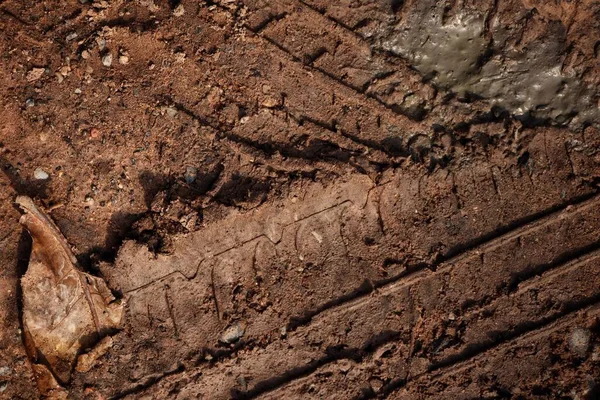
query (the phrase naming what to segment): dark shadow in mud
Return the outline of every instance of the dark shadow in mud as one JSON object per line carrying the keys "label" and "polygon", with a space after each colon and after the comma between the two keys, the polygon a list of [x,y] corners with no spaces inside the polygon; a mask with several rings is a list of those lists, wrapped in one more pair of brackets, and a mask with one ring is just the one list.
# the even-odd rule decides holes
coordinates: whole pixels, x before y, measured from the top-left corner
{"label": "dark shadow in mud", "polygon": [[22,289],[20,283],[20,279],[23,277],[27,270],[32,247],[32,239],[23,227],[19,239],[17,250],[17,258],[16,271],[18,278],[15,290],[19,324],[22,342],[25,343],[25,331],[23,328],[23,298]]}
{"label": "dark shadow in mud", "polygon": [[138,220],[146,214],[142,213],[129,213],[117,212],[112,216],[108,226],[104,246],[95,246],[85,252],[80,253],[76,255],[79,266],[85,271],[97,276],[102,276],[98,267],[99,262],[106,262],[113,263],[120,247],[122,243],[128,236],[132,225]]}
{"label": "dark shadow in mud", "polygon": [[139,181],[144,191],[144,200],[147,207],[150,207],[156,195],[161,191],[166,189],[171,186],[172,182],[172,178],[166,175],[162,174],[158,174],[148,170],[146,170],[141,173],[139,177]]}
{"label": "dark shadow in mud", "polygon": [[231,180],[225,183],[214,196],[212,200],[227,206],[236,206],[238,202],[255,201],[260,198],[261,203],[265,201],[267,194],[271,188],[271,183],[268,179],[262,180],[250,177],[236,174],[232,176]]}
{"label": "dark shadow in mud", "polygon": [[144,198],[146,205],[150,208],[157,195],[162,191],[165,191],[167,196],[165,200],[168,202],[176,199],[180,199],[186,201],[192,201],[208,193],[214,186],[221,176],[225,166],[219,162],[206,172],[198,171],[201,168],[191,168],[196,171],[195,176],[189,177],[187,182],[183,173],[180,178],[172,175],[157,174],[151,171],[146,170],[141,173],[139,177],[139,181],[144,191]]}

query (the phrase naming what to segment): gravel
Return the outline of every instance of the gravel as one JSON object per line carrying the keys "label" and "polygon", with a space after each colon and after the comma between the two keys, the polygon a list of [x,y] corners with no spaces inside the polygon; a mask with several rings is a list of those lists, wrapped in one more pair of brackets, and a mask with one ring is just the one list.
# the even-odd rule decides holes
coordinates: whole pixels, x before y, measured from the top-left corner
{"label": "gravel", "polygon": [[38,180],[46,180],[49,178],[49,174],[47,172],[40,168],[36,168],[33,174],[34,178]]}
{"label": "gravel", "polygon": [[584,328],[576,327],[572,332],[569,341],[569,346],[572,352],[582,358],[586,356],[589,348],[591,336],[591,332]]}
{"label": "gravel", "polygon": [[106,67],[110,67],[112,64],[112,54],[108,53],[102,57],[102,64]]}
{"label": "gravel", "polygon": [[226,344],[236,343],[244,334],[244,327],[240,323],[236,322],[226,328],[224,332],[220,335],[219,341]]}

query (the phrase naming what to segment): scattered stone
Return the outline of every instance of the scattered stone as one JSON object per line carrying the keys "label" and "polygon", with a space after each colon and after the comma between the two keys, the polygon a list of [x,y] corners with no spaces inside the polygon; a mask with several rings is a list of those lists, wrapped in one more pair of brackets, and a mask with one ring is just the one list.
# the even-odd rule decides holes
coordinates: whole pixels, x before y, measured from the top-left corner
{"label": "scattered stone", "polygon": [[30,98],[28,98],[25,103],[26,107],[31,107],[35,106],[35,102],[34,99]]}
{"label": "scattered stone", "polygon": [[90,55],[90,54],[87,50],[83,50],[81,54],[81,57],[84,59],[89,59]]}
{"label": "scattered stone", "polygon": [[339,368],[341,372],[345,374],[350,371],[350,370],[352,367],[352,363],[348,360],[340,360],[339,364]]}
{"label": "scattered stone", "polygon": [[179,4],[173,11],[173,15],[177,17],[183,16],[185,12],[185,10],[183,4]]}
{"label": "scattered stone", "polygon": [[0,376],[6,376],[10,375],[11,371],[11,368],[4,366],[6,367],[0,367]]}
{"label": "scattered stone", "polygon": [[82,92],[83,91],[79,88],[76,88],[74,91],[75,94],[81,94]]}
{"label": "scattered stone", "polygon": [[96,42],[100,51],[103,51],[106,47],[106,40],[103,38],[98,37],[97,39],[96,37]]}
{"label": "scattered stone", "polygon": [[175,63],[179,64],[183,64],[184,63],[186,58],[186,54],[183,52],[176,52],[175,54],[174,52],[175,59]]}
{"label": "scattered stone", "polygon": [[586,356],[589,348],[591,336],[591,332],[584,328],[577,327],[573,330],[569,339],[569,346],[572,352],[578,356],[582,358]]}
{"label": "scattered stone", "polygon": [[120,55],[119,58],[119,63],[123,65],[125,65],[129,63],[129,57],[126,55]]}
{"label": "scattered stone", "polygon": [[110,67],[112,64],[112,54],[110,53],[108,53],[102,57],[102,64],[106,67]]}
{"label": "scattered stone", "polygon": [[451,321],[452,321],[456,320],[456,316],[455,314],[451,312],[448,316],[448,320]]}
{"label": "scattered stone", "polygon": [[186,183],[191,184],[196,180],[198,171],[197,168],[193,167],[187,167],[185,172],[184,174],[184,178],[186,182]]}
{"label": "scattered stone", "polygon": [[5,382],[5,383],[0,384],[0,393],[4,392],[7,388],[8,387],[8,383]]}
{"label": "scattered stone", "polygon": [[49,174],[42,169],[40,168],[36,168],[33,175],[35,179],[40,180],[46,180],[49,178]]}
{"label": "scattered stone", "polygon": [[64,65],[66,66],[62,66],[59,70],[59,72],[63,77],[67,77],[69,74],[71,70],[70,66],[68,65]]}
{"label": "scattered stone", "polygon": [[168,107],[166,110],[167,115],[172,118],[176,116],[178,111],[177,110],[176,108],[172,107]]}
{"label": "scattered stone", "polygon": [[287,330],[285,326],[280,329],[280,334],[282,337],[286,337],[287,333]]}
{"label": "scattered stone", "polygon": [[276,99],[272,97],[267,97],[266,99],[261,102],[261,104],[263,107],[270,108],[274,108],[280,105],[279,101]]}
{"label": "scattered stone", "polygon": [[78,35],[76,32],[74,32],[70,33],[70,34],[66,36],[66,41],[70,41],[75,39],[79,36]]}
{"label": "scattered stone", "polygon": [[222,343],[229,344],[237,342],[243,335],[245,330],[243,326],[238,322],[236,322],[231,325],[227,327],[218,340]]}
{"label": "scattered stone", "polygon": [[41,78],[45,71],[45,68],[33,68],[27,73],[26,78],[27,82],[32,82],[37,80]]}
{"label": "scattered stone", "polygon": [[96,139],[100,137],[101,136],[101,132],[97,127],[96,129],[95,127],[90,129],[90,136],[92,139]]}

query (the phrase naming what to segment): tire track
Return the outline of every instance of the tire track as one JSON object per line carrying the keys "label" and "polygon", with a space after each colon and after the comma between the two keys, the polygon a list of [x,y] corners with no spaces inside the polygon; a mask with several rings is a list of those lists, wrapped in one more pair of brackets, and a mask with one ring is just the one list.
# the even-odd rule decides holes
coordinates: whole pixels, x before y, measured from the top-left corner
{"label": "tire track", "polygon": [[[514,347],[520,345],[524,342],[532,342],[537,340],[541,337],[552,334],[553,332],[573,326],[574,321],[583,314],[589,314],[589,317],[600,317],[600,296],[595,296],[587,300],[574,303],[566,312],[555,318],[549,318],[541,323],[531,324],[510,335],[501,341],[483,349],[475,350],[470,354],[445,363],[436,365],[424,373],[407,380],[395,382],[385,387],[382,391],[382,397],[387,398],[396,391],[415,381],[420,380],[426,377],[430,382],[460,373],[470,368],[472,368],[482,360],[489,358],[488,353],[503,347]],[[432,373],[436,373],[435,378],[433,380],[428,376]]]}
{"label": "tire track", "polygon": [[[577,226],[577,221],[598,208],[598,197],[594,196],[579,201],[576,205],[566,206],[552,212],[545,212],[543,217],[518,227],[484,244],[441,264],[434,272],[427,270],[415,273],[408,278],[370,292],[371,296],[363,296],[353,301],[344,302],[320,313],[305,325],[296,327],[296,331],[288,333],[289,340],[299,344],[304,342],[316,332],[321,332],[310,341],[322,342],[322,338],[331,337],[328,328],[343,327],[346,316],[355,316],[352,323],[372,324],[368,318],[362,318],[363,313],[386,307],[379,304],[380,299],[390,298],[403,292],[416,294],[415,287],[423,286],[423,282],[445,274],[458,268],[458,263],[480,258],[480,254],[500,249],[505,245],[532,237],[537,237],[538,232],[546,235],[556,231],[556,227],[566,226],[562,221],[572,221],[569,226]],[[416,328],[411,324],[400,321],[398,325],[373,325],[376,330],[365,337],[342,341],[343,352],[335,352],[336,346],[325,341],[321,346],[323,352],[310,350],[311,346],[304,348],[304,344],[294,352],[314,359],[310,363],[282,369],[279,374],[266,376],[262,379],[253,378],[253,386],[246,391],[238,392],[241,398],[255,398],[267,393],[271,393],[311,374],[329,364],[345,359],[354,359],[349,355],[358,355],[359,362],[369,358],[380,346],[370,346],[367,344],[379,335],[392,333],[394,343],[409,343],[409,331]],[[526,321],[507,332],[497,336],[495,340],[470,347],[456,355],[437,361],[433,359],[431,364],[423,374],[443,369],[457,363],[461,363],[469,359],[555,321],[590,304],[598,301],[598,293],[565,305],[560,314],[554,314],[534,322]],[[598,242],[596,238],[591,244],[581,247],[579,252],[564,252],[557,256],[552,256],[553,261],[544,266],[531,269],[530,277],[522,276],[519,282],[519,294],[528,282],[536,279],[539,274],[545,272],[551,277],[574,269],[569,262],[575,262],[586,255],[598,249]],[[224,360],[220,368],[230,375],[235,375],[236,365],[243,365],[257,361],[255,357],[238,354],[236,360]],[[273,354],[280,352],[285,353],[285,342],[274,340],[264,347],[265,353],[262,357],[267,364],[274,361]],[[495,297],[486,300],[468,313],[474,315],[492,302],[513,294],[501,292]],[[399,383],[396,382],[385,390],[391,391]],[[406,329],[399,330],[394,327],[406,325]],[[266,371],[273,372],[273,367],[265,366]],[[596,231],[596,225],[592,225],[592,233]],[[423,317],[433,312],[433,309],[426,312]],[[401,297],[392,303],[402,302]],[[435,326],[428,322],[426,326]],[[289,355],[289,359],[298,359]]]}
{"label": "tire track", "polygon": [[[378,295],[384,296],[395,293],[430,277],[431,271],[443,273],[451,269],[464,258],[479,252],[484,253],[498,247],[511,240],[535,230],[540,230],[554,222],[554,218],[558,217],[564,210],[570,207],[578,207],[574,210],[570,210],[569,213],[574,213],[600,207],[599,195],[593,194],[583,196],[563,205],[557,206],[523,218],[496,231],[479,237],[461,246],[457,246],[433,263],[420,263],[408,266],[405,274],[379,282],[368,282],[358,288],[354,294],[351,293],[330,301],[317,309],[308,311],[301,316],[292,317],[287,328],[292,331],[300,326],[309,324],[312,319],[322,313],[335,308],[346,309],[350,311],[363,306],[365,302],[371,301],[371,293],[376,290]],[[508,287],[512,288],[532,277],[570,261],[598,248],[600,242],[595,242],[581,249],[566,253],[549,265],[541,265],[514,279]],[[441,265],[445,265],[440,270],[436,271]]]}

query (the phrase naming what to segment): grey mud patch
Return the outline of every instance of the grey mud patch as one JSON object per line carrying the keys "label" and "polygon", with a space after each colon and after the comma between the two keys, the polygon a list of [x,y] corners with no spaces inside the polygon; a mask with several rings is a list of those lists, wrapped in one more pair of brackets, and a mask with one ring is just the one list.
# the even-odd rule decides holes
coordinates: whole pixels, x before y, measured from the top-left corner
{"label": "grey mud patch", "polygon": [[486,35],[486,16],[477,11],[464,9],[445,20],[439,7],[421,9],[402,19],[393,29],[380,32],[377,47],[408,60],[414,68],[437,85],[465,97],[469,95],[489,100],[491,106],[510,112],[517,119],[537,123],[551,122],[558,125],[569,124],[575,128],[587,123],[600,123],[600,109],[598,105],[598,94],[594,88],[586,85],[578,75],[566,75],[562,70],[561,54],[564,49],[564,27],[556,22],[550,22],[550,36],[535,40],[522,49],[517,49],[508,44],[501,23],[494,19],[491,24],[490,35]]}

